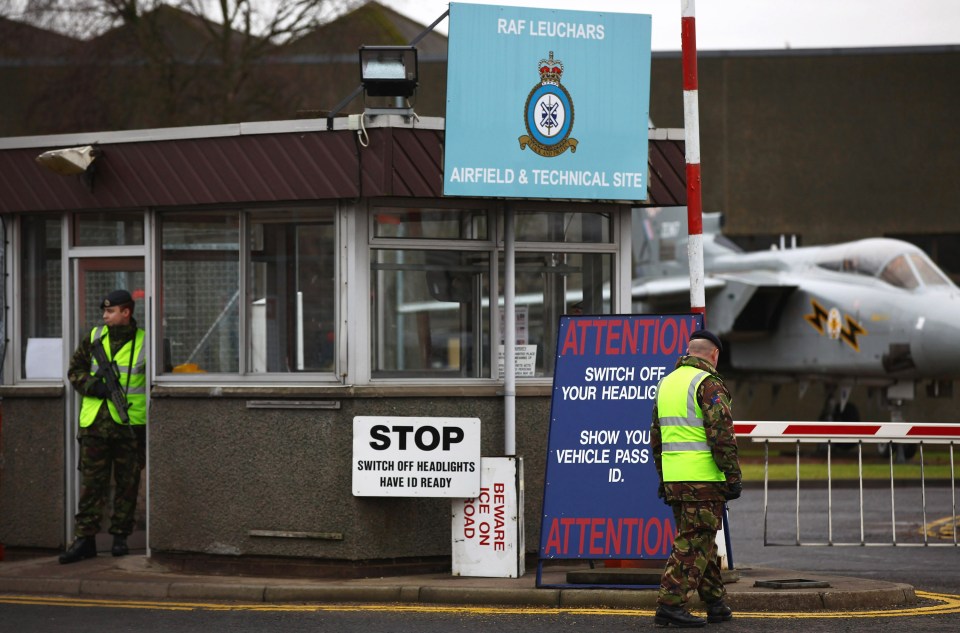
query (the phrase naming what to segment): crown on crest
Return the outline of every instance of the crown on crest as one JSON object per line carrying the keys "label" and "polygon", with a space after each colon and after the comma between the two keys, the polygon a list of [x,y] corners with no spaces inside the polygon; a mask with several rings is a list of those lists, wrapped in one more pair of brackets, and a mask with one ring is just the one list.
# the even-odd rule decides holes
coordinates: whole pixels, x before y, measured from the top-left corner
{"label": "crown on crest", "polygon": [[563,63],[559,60],[554,60],[554,52],[550,50],[548,59],[540,59],[539,66],[540,77],[542,83],[560,84],[563,71]]}

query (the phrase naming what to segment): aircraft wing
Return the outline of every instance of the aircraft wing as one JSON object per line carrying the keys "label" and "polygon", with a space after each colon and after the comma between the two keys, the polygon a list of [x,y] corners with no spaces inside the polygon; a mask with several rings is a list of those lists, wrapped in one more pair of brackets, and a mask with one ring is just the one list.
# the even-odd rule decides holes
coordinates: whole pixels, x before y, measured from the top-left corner
{"label": "aircraft wing", "polygon": [[786,282],[778,271],[760,270],[744,270],[711,274],[712,277],[728,282],[738,282],[755,286],[783,287],[796,288],[797,284],[791,280]]}
{"label": "aircraft wing", "polygon": [[707,313],[711,328],[715,328],[720,335],[733,340],[740,338],[769,334],[777,328],[781,316],[788,299],[799,288],[798,284],[773,271],[759,270],[750,270],[723,273],[712,275],[725,283],[725,293],[707,299]]}
{"label": "aircraft wing", "polygon": [[[634,300],[655,302],[659,299],[670,300],[684,297],[689,298],[690,286],[690,280],[688,276],[673,276],[663,278],[651,279],[634,283],[632,293]],[[724,281],[712,278],[705,278],[705,290],[713,290],[721,288],[725,285]]]}
{"label": "aircraft wing", "polygon": [[[632,294],[633,312],[638,313],[684,313],[689,311],[690,305],[690,280],[688,275],[671,275],[666,277],[648,278],[635,281],[632,288]],[[705,278],[705,292],[710,292],[719,290],[725,286],[727,282],[712,278]]]}
{"label": "aircraft wing", "polygon": [[[704,281],[705,293],[707,297],[706,311],[710,328],[722,336],[732,339],[766,334],[775,330],[787,299],[799,287],[795,282],[785,280],[776,271],[754,270],[709,274]],[[635,312],[684,312],[689,310],[690,279],[685,275],[673,275],[666,277],[639,280],[633,285],[632,294]]]}

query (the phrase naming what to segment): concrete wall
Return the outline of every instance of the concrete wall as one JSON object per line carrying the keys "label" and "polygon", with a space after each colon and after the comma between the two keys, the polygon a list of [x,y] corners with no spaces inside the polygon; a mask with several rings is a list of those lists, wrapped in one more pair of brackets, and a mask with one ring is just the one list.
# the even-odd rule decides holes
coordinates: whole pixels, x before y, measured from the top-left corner
{"label": "concrete wall", "polygon": [[2,388],[2,427],[0,431],[0,544],[30,548],[58,549],[64,544],[65,473],[64,460],[64,403],[62,387]]}
{"label": "concrete wall", "polygon": [[[960,232],[960,214],[956,213],[956,201],[960,196],[960,179],[944,177],[960,165],[960,125],[956,124],[956,105],[960,100],[960,82],[951,80],[960,61],[960,47],[858,51],[701,52],[698,65],[703,194],[704,210],[724,212],[728,235],[799,234],[807,245],[901,232],[922,233]],[[683,127],[680,56],[656,56],[652,65],[651,116],[657,127]]]}
{"label": "concrete wall", "polygon": [[[150,542],[154,552],[257,556],[308,557],[353,561],[377,559],[450,555],[450,500],[353,497],[351,484],[352,418],[357,415],[480,417],[483,456],[503,454],[503,401],[489,388],[488,395],[438,398],[415,397],[339,398],[340,410],[253,409],[246,405],[258,397],[156,397],[152,400],[150,434]],[[544,396],[517,399],[517,450],[525,459],[527,549],[537,549],[550,400]],[[249,530],[336,533],[343,539],[250,537]]]}
{"label": "concrete wall", "polygon": [[[150,444],[150,544],[154,554],[194,554],[227,557],[282,557],[336,561],[370,561],[450,555],[450,499],[354,498],[351,486],[352,420],[355,415],[378,415],[478,417],[482,420],[482,455],[503,454],[503,399],[491,388],[463,388],[464,394],[430,398],[408,387],[406,398],[395,395],[326,397],[322,400],[339,402],[340,409],[250,409],[247,404],[271,398],[268,391],[236,389],[228,396],[202,395],[203,388],[179,389],[192,395],[170,396],[171,389],[158,389],[151,403]],[[62,388],[33,389],[32,397],[8,395],[25,388],[4,388],[0,490],[0,541],[9,547],[57,549],[64,544],[64,453]],[[517,398],[517,451],[525,460],[525,530],[527,552],[538,550],[550,406],[549,387],[536,387]],[[773,390],[770,385],[731,380],[736,419],[817,419],[823,404],[823,391],[815,385],[800,399],[796,384]],[[952,399],[932,399],[921,393],[903,409],[906,420],[950,422],[956,420]],[[851,398],[865,420],[886,420],[890,417],[865,388],[856,388]],[[342,534],[342,539],[261,537],[248,534],[252,530]]]}

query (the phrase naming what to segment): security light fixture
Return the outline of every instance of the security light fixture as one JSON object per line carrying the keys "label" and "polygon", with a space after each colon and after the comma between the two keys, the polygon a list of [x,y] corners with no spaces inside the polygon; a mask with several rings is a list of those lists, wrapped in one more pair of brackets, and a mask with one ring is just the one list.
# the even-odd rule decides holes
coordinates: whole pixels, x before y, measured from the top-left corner
{"label": "security light fixture", "polygon": [[84,146],[52,150],[43,153],[36,157],[36,161],[50,170],[62,175],[80,175],[91,169],[93,163],[102,152],[94,146]]}
{"label": "security light fixture", "polygon": [[399,97],[408,98],[413,95],[418,83],[418,70],[417,49],[412,46],[361,46],[359,50],[361,81],[366,94],[373,97]]}
{"label": "security light fixture", "polygon": [[36,157],[37,163],[54,172],[63,175],[77,175],[90,191],[93,192],[94,179],[97,168],[96,161],[104,152],[95,145],[49,150]]}

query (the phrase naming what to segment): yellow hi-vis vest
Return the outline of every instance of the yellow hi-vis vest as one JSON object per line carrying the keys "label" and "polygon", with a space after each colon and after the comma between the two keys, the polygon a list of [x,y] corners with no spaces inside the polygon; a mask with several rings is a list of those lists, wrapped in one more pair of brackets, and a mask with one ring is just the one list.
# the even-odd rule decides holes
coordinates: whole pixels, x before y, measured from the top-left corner
{"label": "yellow hi-vis vest", "polygon": [[[92,345],[103,345],[107,358],[116,362],[119,374],[119,381],[126,391],[126,398],[130,406],[127,411],[131,425],[146,425],[146,377],[144,351],[145,331],[138,328],[134,337],[120,348],[115,357],[112,357],[108,326],[94,327],[90,334]],[[104,399],[85,395],[82,400],[79,421],[80,427],[89,427],[94,421]],[[106,399],[110,413],[115,423],[122,424],[118,413],[112,401]],[[94,356],[91,360],[90,375],[96,375],[99,366]]]}
{"label": "yellow hi-vis vest", "polygon": [[724,482],[726,478],[717,466],[707,442],[703,421],[703,413],[696,397],[697,389],[709,373],[695,367],[683,365],[669,374],[661,381],[657,394],[657,411],[660,425],[662,445],[661,449],[663,482]]}

